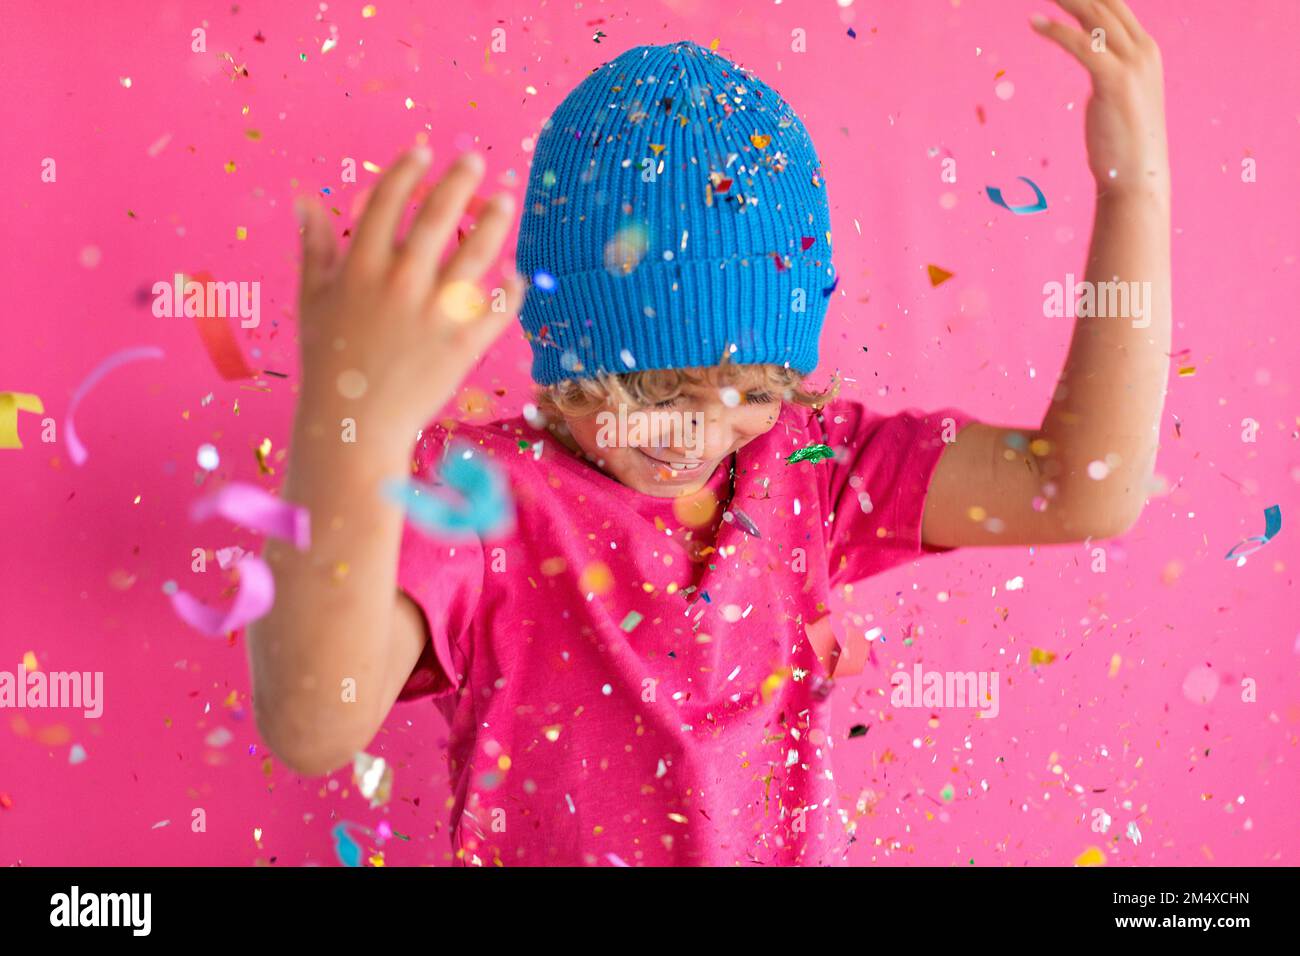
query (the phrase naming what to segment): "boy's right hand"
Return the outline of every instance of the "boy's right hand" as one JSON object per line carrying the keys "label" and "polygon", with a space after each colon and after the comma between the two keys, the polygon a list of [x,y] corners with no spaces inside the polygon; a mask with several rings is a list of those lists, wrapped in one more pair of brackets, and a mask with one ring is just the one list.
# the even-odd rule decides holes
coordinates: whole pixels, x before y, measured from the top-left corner
{"label": "boy's right hand", "polygon": [[331,224],[319,204],[303,199],[295,205],[304,228],[300,301],[300,334],[303,362],[300,413],[316,410],[331,415],[342,407],[373,438],[404,442],[406,454],[417,431],[450,400],[471,368],[511,320],[522,302],[526,282],[506,263],[500,292],[481,288],[484,275],[496,261],[513,220],[514,200],[503,192],[486,202],[460,245],[442,263],[443,251],[452,239],[483,174],[484,162],[477,154],[463,154],[430,190],[404,239],[396,235],[411,196],[431,164],[430,150],[420,146],[405,154],[378,180],[346,253],[340,257]]}

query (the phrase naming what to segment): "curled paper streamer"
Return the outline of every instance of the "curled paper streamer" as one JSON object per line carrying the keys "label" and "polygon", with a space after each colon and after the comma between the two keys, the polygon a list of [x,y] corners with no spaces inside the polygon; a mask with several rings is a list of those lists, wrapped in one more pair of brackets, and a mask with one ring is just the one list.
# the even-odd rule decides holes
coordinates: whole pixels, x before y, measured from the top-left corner
{"label": "curled paper streamer", "polygon": [[194,502],[190,512],[192,520],[198,522],[217,515],[254,530],[292,542],[298,550],[306,550],[310,545],[310,516],[305,508],[291,505],[256,486],[242,482],[234,482]]}
{"label": "curled paper streamer", "polygon": [[240,587],[232,603],[223,611],[203,604],[187,592],[178,591],[170,595],[171,604],[178,617],[208,637],[218,638],[259,618],[269,611],[274,601],[274,583],[270,569],[263,560],[255,555],[245,555],[235,566],[240,572]]}
{"label": "curled paper streamer", "polygon": [[82,398],[106,375],[119,366],[144,359],[162,359],[165,354],[162,349],[154,346],[144,346],[124,349],[105,358],[81,383],[73,393],[67,412],[65,422],[65,438],[67,443],[69,456],[76,465],[80,466],[88,459],[88,453],[77,436],[74,424],[75,412]]}
{"label": "curled paper streamer", "polygon": [[18,433],[17,423],[19,411],[43,415],[44,409],[41,399],[34,393],[0,392],[0,448],[21,448],[22,444]]}
{"label": "curled paper streamer", "polygon": [[[307,550],[310,539],[309,513],[303,507],[291,505],[252,485],[235,482],[193,503],[190,516],[196,523],[217,514],[239,524],[291,542],[300,550]],[[208,607],[186,592],[177,591],[169,595],[175,613],[185,622],[207,636],[218,637],[242,627],[266,614],[274,603],[274,581],[270,569],[260,557],[245,553],[233,564],[240,572],[240,588],[230,606],[225,611]]]}
{"label": "curled paper streamer", "polygon": [[1025,177],[1016,177],[1022,181],[1029,184],[1036,194],[1036,202],[1031,205],[1010,206],[1004,199],[1001,191],[998,187],[986,186],[986,192],[991,201],[1017,215],[1026,215],[1046,211],[1048,207],[1046,199],[1043,193],[1033,181]]}
{"label": "curled paper streamer", "polygon": [[[258,373],[248,365],[227,318],[223,302],[219,304],[216,315],[211,316],[200,314],[194,317],[196,329],[214,367],[223,379],[228,381],[253,378]],[[210,273],[201,270],[190,278],[205,288],[214,281]]]}
{"label": "curled paper streamer", "polygon": [[[1263,535],[1252,536],[1244,539],[1236,545],[1225,555],[1225,559],[1237,558],[1239,566],[1245,563],[1246,557],[1256,552],[1274,538],[1281,529],[1281,516],[1280,505],[1274,505],[1265,509],[1265,531]],[[1251,543],[1257,545],[1247,550],[1240,550]]]}
{"label": "curled paper streamer", "polygon": [[409,520],[420,529],[438,535],[490,537],[505,532],[514,520],[513,503],[502,473],[476,454],[466,454],[464,449],[453,449],[441,467],[440,476],[445,484],[460,495],[460,502],[439,496],[435,487],[414,481],[388,483],[385,488],[387,495],[403,507]]}
{"label": "curled paper streamer", "polygon": [[371,809],[388,803],[391,798],[391,794],[394,774],[392,766],[383,759],[364,752],[359,752],[354,755],[353,774],[353,781],[357,785],[363,796],[370,800]]}

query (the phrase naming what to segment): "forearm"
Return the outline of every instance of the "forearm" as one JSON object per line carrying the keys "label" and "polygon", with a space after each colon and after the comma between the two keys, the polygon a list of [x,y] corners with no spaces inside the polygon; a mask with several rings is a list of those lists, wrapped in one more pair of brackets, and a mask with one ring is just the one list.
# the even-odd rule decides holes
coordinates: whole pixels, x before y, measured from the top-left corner
{"label": "forearm", "polygon": [[274,573],[277,592],[273,610],[250,629],[249,644],[256,715],[263,737],[283,756],[309,764],[336,764],[340,757],[364,745],[382,722],[391,701],[384,700],[396,593],[396,568],[403,521],[401,511],[382,496],[382,482],[407,475],[414,431],[382,428],[365,417],[358,422],[355,442],[342,441],[342,419],[358,417],[357,404],[329,393],[300,402],[283,498],[310,511],[312,541],[310,551],[300,553],[285,543],[269,540],[265,555]]}
{"label": "forearm", "polygon": [[[1055,484],[1053,509],[1063,522],[1094,522],[1100,514],[1102,526],[1128,527],[1142,509],[1154,463],[1169,365],[1171,318],[1170,214],[1167,188],[1158,184],[1133,193],[1103,192],[1098,199],[1085,280],[1094,294],[1093,314],[1077,318],[1066,363],[1038,436],[1047,446],[1039,461],[1045,482]],[[1124,302],[1111,283],[1124,283],[1129,293],[1127,311],[1103,307]]]}

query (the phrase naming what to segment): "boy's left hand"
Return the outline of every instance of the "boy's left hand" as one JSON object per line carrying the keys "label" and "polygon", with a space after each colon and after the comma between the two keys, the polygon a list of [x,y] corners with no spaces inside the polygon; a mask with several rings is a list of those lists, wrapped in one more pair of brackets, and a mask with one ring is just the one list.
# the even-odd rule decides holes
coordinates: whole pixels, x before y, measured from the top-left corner
{"label": "boy's left hand", "polygon": [[1123,0],[1056,0],[1057,4],[1076,19],[1082,29],[1036,15],[1031,18],[1032,27],[1074,56],[1092,76],[1093,90],[1086,112],[1086,144],[1090,169],[1101,193],[1134,192],[1167,196],[1170,187],[1160,51]]}

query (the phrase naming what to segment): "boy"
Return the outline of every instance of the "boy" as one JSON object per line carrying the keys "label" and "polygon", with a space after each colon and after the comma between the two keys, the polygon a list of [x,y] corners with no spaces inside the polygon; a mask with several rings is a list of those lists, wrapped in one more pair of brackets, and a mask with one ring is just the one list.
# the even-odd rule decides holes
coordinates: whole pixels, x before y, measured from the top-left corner
{"label": "boy", "polygon": [[[1153,298],[1140,323],[1125,317],[1080,318],[1055,399],[1040,424],[1016,430],[971,422],[955,411],[882,417],[801,384],[816,363],[818,333],[833,286],[825,180],[811,142],[794,112],[756,77],[691,42],[631,49],[591,74],[557,109],[536,144],[516,255],[530,286],[510,269],[499,284],[506,310],[489,310],[482,288],[514,217],[509,196],[493,196],[456,250],[438,262],[484,171],[477,156],[461,157],[431,191],[402,241],[394,239],[409,197],[431,163],[427,149],[411,151],[382,176],[344,258],[320,209],[303,206],[302,385],[285,498],[311,510],[314,544],[307,555],[270,543],[278,603],[249,633],[256,713],[261,734],[286,763],[307,775],[331,772],[366,746],[396,701],[432,695],[449,721],[455,858],[470,865],[827,864],[841,859],[849,839],[835,806],[827,693],[841,663],[825,607],[830,590],[933,550],[976,545],[1055,543],[1122,534],[1140,515],[1155,454],[1169,350],[1169,190],[1158,51],[1121,0],[1061,0],[1083,29],[1036,19],[1033,26],[1077,57],[1094,77],[1087,119],[1088,161],[1100,188],[1087,281],[1150,281]],[[432,479],[444,454],[474,455],[507,473],[518,517],[500,541],[431,538],[413,529],[380,489],[407,472],[416,433],[416,473]],[[483,427],[428,425],[519,306],[542,391],[539,414]],[[649,442],[608,426],[612,415],[672,414],[693,427]],[[356,422],[356,445],[338,441],[343,418]],[[356,681],[356,702],[339,702],[344,679]],[[1089,47],[1095,29],[1106,31],[1104,54]]]}

